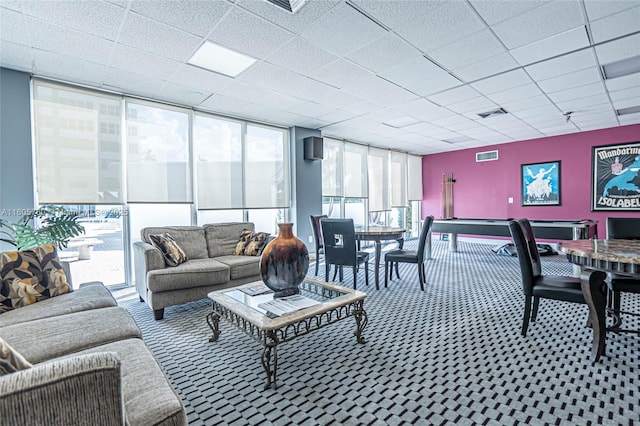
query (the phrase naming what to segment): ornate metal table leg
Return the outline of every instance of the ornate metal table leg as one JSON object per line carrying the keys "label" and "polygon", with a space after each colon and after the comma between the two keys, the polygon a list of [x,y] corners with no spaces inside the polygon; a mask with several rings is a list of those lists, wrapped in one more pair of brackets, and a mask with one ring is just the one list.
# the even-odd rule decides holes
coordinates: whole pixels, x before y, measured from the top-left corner
{"label": "ornate metal table leg", "polygon": [[217,341],[220,334],[219,327],[219,323],[220,317],[216,312],[212,312],[207,315],[207,316],[206,320],[213,333],[209,340],[210,342],[214,342]]}
{"label": "ornate metal table leg", "polygon": [[[278,342],[274,332],[271,331],[266,334],[263,344],[264,346],[261,359],[262,364],[267,376],[267,381],[264,387],[265,390],[271,387],[272,382],[275,390],[277,387],[276,379],[277,373],[277,348]],[[272,356],[272,350],[273,352],[273,359]]]}
{"label": "ornate metal table leg", "polygon": [[356,322],[357,328],[354,334],[356,336],[357,342],[362,344],[367,343],[365,339],[362,335],[364,329],[368,323],[368,318],[366,312],[363,307],[363,303],[359,303],[358,307],[354,310],[354,315]]}
{"label": "ornate metal table leg", "polygon": [[606,344],[606,317],[605,313],[606,309],[606,285],[605,281],[606,277],[606,272],[586,270],[581,275],[581,288],[590,311],[590,315],[593,332],[593,336],[591,356],[592,363],[595,364],[605,352]]}

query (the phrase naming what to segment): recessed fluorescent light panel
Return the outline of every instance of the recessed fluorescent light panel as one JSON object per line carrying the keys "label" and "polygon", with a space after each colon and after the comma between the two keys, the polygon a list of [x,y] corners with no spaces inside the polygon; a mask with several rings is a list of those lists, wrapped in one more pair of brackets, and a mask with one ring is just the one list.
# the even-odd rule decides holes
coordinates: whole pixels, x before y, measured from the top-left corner
{"label": "recessed fluorescent light panel", "polygon": [[187,62],[193,65],[228,76],[235,77],[255,63],[256,59],[210,42],[206,41],[193,55]]}
{"label": "recessed fluorescent light panel", "polygon": [[294,13],[298,10],[305,4],[307,0],[267,0],[268,2],[289,12]]}
{"label": "recessed fluorescent light panel", "polygon": [[407,116],[395,119],[386,121],[382,124],[385,124],[392,127],[399,128],[405,127],[411,125],[416,124],[421,122],[420,120],[414,117],[410,116]]}
{"label": "recessed fluorescent light panel", "polygon": [[482,118],[486,118],[495,116],[499,115],[503,115],[508,113],[505,109],[501,108],[490,111],[477,114]]}
{"label": "recessed fluorescent light panel", "polygon": [[606,79],[610,79],[640,72],[640,56],[635,56],[603,65],[602,67]]}
{"label": "recessed fluorescent light panel", "polygon": [[465,136],[458,136],[460,137],[449,138],[451,139],[447,139],[441,140],[444,142],[452,144],[465,142],[473,140],[469,137]]}
{"label": "recessed fluorescent light panel", "polygon": [[640,113],[640,104],[639,106],[635,106],[619,109],[616,111],[618,116],[627,115],[629,114]]}

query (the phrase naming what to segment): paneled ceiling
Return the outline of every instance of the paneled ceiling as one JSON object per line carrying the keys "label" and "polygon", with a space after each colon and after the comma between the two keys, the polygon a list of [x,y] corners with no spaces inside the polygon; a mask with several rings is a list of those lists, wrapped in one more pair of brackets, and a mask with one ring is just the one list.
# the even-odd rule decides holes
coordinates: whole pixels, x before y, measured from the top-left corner
{"label": "paneled ceiling", "polygon": [[[426,154],[640,123],[640,112],[619,115],[617,111],[640,106],[640,72],[606,80],[601,66],[632,57],[640,62],[640,1],[586,0],[458,0],[430,1],[309,0],[294,15],[264,0],[26,1],[0,1],[0,64],[4,67],[28,72],[34,75],[273,124],[321,129],[323,135],[419,154]],[[259,60],[235,79],[188,65],[186,61],[206,39]],[[482,118],[477,114],[502,108],[508,113]]]}

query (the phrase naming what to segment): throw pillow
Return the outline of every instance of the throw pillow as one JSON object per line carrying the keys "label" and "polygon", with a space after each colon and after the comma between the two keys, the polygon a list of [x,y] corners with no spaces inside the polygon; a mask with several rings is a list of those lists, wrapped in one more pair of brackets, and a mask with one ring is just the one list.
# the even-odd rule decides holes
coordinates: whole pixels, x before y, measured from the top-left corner
{"label": "throw pillow", "polygon": [[244,229],[241,234],[240,238],[236,246],[234,251],[234,255],[238,256],[244,254],[246,247],[250,241],[252,236],[253,236],[253,232],[250,230]]}
{"label": "throw pillow", "polygon": [[72,290],[65,273],[60,262],[57,251],[56,246],[52,244],[45,244],[31,249],[35,254],[39,262],[41,268],[43,280],[42,285],[47,288],[45,296],[52,297],[71,292]]}
{"label": "throw pillow", "polygon": [[3,375],[12,373],[21,370],[27,369],[32,367],[32,364],[27,361],[24,357],[7,343],[4,339],[0,337],[0,376]]}
{"label": "throw pillow", "polygon": [[163,234],[149,235],[149,237],[155,247],[156,247],[162,252],[165,259],[165,263],[169,266],[177,266],[187,261],[188,257],[183,250],[175,241],[169,233],[161,233]]}
{"label": "throw pillow", "polygon": [[12,251],[0,253],[0,278],[1,282],[0,293],[0,313],[31,304],[49,297],[47,289],[44,285],[44,280],[41,268],[36,255],[33,251]]}
{"label": "throw pillow", "polygon": [[244,254],[250,256],[260,256],[263,250],[266,245],[268,238],[270,234],[263,232],[259,232],[253,234],[250,241],[245,250]]}

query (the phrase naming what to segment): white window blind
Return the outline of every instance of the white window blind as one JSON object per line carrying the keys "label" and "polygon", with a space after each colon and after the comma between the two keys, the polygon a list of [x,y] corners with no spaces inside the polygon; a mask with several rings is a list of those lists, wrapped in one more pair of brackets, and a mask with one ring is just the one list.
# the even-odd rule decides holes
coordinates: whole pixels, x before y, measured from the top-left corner
{"label": "white window blind", "polygon": [[366,198],[368,195],[367,180],[367,146],[349,143],[344,143],[344,197],[359,198]]}
{"label": "white window blind", "polygon": [[408,199],[412,201],[421,200],[423,196],[422,177],[422,158],[418,156],[408,155],[408,173],[407,171],[408,179]]}
{"label": "white window blind", "polygon": [[322,195],[325,197],[342,197],[344,193],[343,186],[343,164],[344,142],[324,137],[323,142],[324,158],[322,161]]}
{"label": "white window blind", "polygon": [[244,171],[245,180],[244,182],[245,208],[288,208],[290,203],[288,159],[288,133],[284,130],[254,125],[246,125],[246,137]]}
{"label": "white window blind", "polygon": [[121,114],[122,98],[34,80],[33,88],[35,156],[38,202],[42,204],[123,204],[123,192]]}
{"label": "white window blind", "polygon": [[368,154],[368,178],[369,200],[369,211],[383,211],[390,210],[389,177],[389,151],[377,148],[369,147]]}
{"label": "white window blind", "polygon": [[240,122],[215,117],[202,114],[195,114],[193,132],[194,156],[198,210],[219,209],[240,209],[244,206],[243,201],[243,174],[242,151],[242,126]]}
{"label": "white window blind", "polygon": [[132,202],[192,202],[190,176],[189,145],[188,140],[189,116],[188,111],[176,108],[162,107],[156,104],[127,100],[127,201]]}
{"label": "white window blind", "polygon": [[391,207],[406,207],[408,203],[407,200],[407,154],[398,152],[391,151],[390,156],[390,183],[391,203]]}

